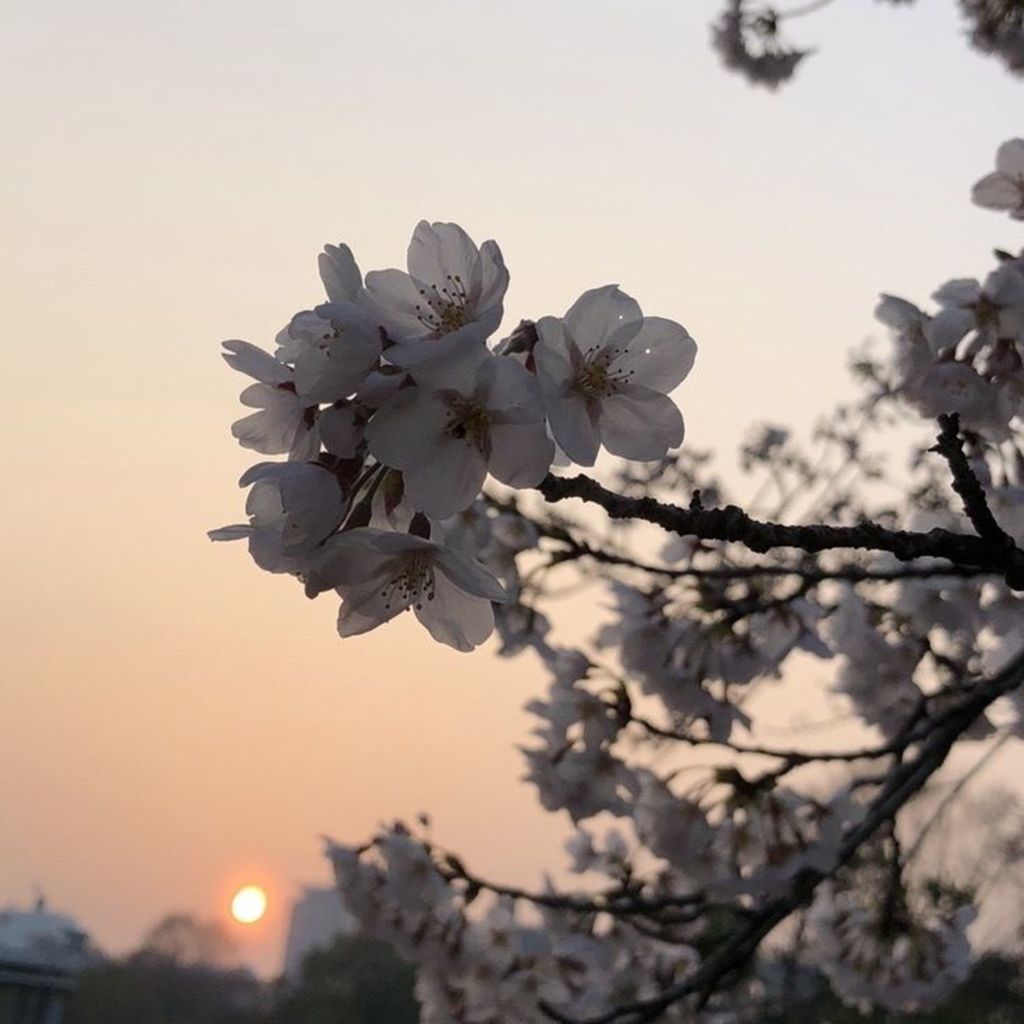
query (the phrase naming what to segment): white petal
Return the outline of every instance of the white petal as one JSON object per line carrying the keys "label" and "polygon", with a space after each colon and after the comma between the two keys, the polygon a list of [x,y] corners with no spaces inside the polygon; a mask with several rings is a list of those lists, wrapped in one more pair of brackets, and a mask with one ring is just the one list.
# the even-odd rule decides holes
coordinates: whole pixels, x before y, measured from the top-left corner
{"label": "white petal", "polygon": [[358,635],[369,631],[389,621],[408,609],[413,601],[408,591],[399,591],[387,578],[369,581],[362,585],[344,592],[338,618],[338,633],[343,637]]}
{"label": "white petal", "polygon": [[596,460],[601,439],[586,402],[583,397],[573,392],[559,397],[546,397],[546,407],[548,418],[554,438],[564,453],[575,463],[581,466],[593,466]]}
{"label": "white petal", "polygon": [[580,357],[573,342],[567,335],[564,322],[552,317],[544,317],[536,323],[539,340],[534,352],[538,370],[538,381],[542,389],[546,401],[549,395],[560,395],[572,380],[574,375],[574,360],[578,361]]}
{"label": "white petal", "polygon": [[1024,179],[1024,139],[1013,139],[1005,142],[1000,146],[997,152],[996,163],[997,170],[1003,174],[1013,178]]}
{"label": "white petal", "polygon": [[415,615],[435,639],[462,652],[471,651],[489,637],[494,627],[494,616],[490,601],[467,594],[448,580],[443,573],[436,573],[433,599],[416,606]]}
{"label": "white petal", "polygon": [[938,303],[944,306],[967,306],[976,303],[981,295],[981,284],[975,279],[953,279],[942,285],[932,296]]}
{"label": "white petal", "polygon": [[241,539],[247,539],[252,531],[252,527],[247,524],[235,524],[211,530],[207,532],[208,538],[213,541],[231,541]]}
{"label": "white petal", "polygon": [[391,555],[402,555],[417,551],[424,552],[430,552],[432,556],[440,548],[437,544],[418,536],[405,533],[399,533],[389,529],[366,529],[361,531],[368,535],[373,534],[370,542],[376,550]]}
{"label": "white petal", "polygon": [[417,388],[407,388],[398,392],[395,397],[375,413],[366,428],[366,436],[371,454],[386,465],[402,471],[417,466],[426,468],[436,449],[445,441],[449,412],[448,406],[436,393]]}
{"label": "white petal", "polygon": [[948,308],[942,310],[924,326],[924,332],[930,348],[937,354],[944,349],[956,346],[976,324],[975,314],[970,310],[959,308]]}
{"label": "white petal", "polygon": [[619,289],[617,285],[608,285],[585,292],[566,313],[564,320],[566,331],[583,352],[593,346],[602,347],[612,334],[621,331],[620,342],[625,342],[641,328],[642,312],[637,302]]}
{"label": "white petal", "polygon": [[319,434],[316,421],[310,428],[303,420],[298,426],[294,440],[288,452],[289,460],[299,462],[310,462],[316,459],[320,451]]}
{"label": "white petal", "polygon": [[[506,268],[500,248],[494,240],[486,240],[480,248],[481,280],[481,288],[477,303],[479,310],[496,308],[500,313],[504,296],[509,283],[509,273]],[[500,321],[500,314],[497,322],[492,329],[496,329]]]}
{"label": "white petal", "polygon": [[364,437],[364,429],[353,403],[346,403],[331,407],[322,411],[319,417],[319,430],[321,441],[328,452],[342,459],[354,458]]}
{"label": "white petal", "polygon": [[451,223],[429,223],[422,220],[416,227],[406,255],[410,276],[430,286],[435,285],[442,289],[453,279],[459,279],[467,290],[480,286],[479,250],[467,233],[458,225]]}
{"label": "white petal", "polygon": [[301,463],[290,463],[288,472],[280,475],[281,504],[285,512],[282,550],[288,555],[308,552],[335,530],[340,523],[344,512],[341,487],[338,480],[333,474],[319,466]]}
{"label": "white petal", "polygon": [[435,558],[436,569],[467,594],[497,602],[505,602],[509,600],[507,593],[495,576],[483,565],[462,552],[452,549],[438,546]]}
{"label": "white petal", "polygon": [[999,172],[993,172],[977,182],[972,189],[972,201],[981,207],[998,210],[1013,209],[1024,203],[1024,188],[1014,180]]}
{"label": "white petal", "polygon": [[335,401],[350,396],[379,364],[381,349],[380,333],[375,323],[359,308],[351,304],[319,306],[318,313],[330,319],[332,328],[338,333],[328,343],[309,348],[296,359],[295,382],[298,392],[312,404]]}
{"label": "white petal", "polygon": [[266,454],[281,454],[289,451],[295,441],[301,423],[302,409],[294,393],[264,384],[254,384],[242,391],[241,400],[243,404],[264,409],[235,422],[230,430],[242,446]]}
{"label": "white petal", "polygon": [[639,331],[629,340],[624,352],[612,361],[611,368],[630,372],[630,383],[643,385],[665,393],[672,391],[689,373],[694,363],[697,347],[693,339],[681,325],[673,321],[657,317],[645,317]]}
{"label": "white petal", "polygon": [[904,331],[923,321],[926,317],[917,306],[903,299],[883,293],[874,312],[875,317],[882,323],[891,328],[898,331]]}
{"label": "white petal", "polygon": [[483,404],[492,411],[520,407],[532,411],[537,419],[543,419],[543,405],[537,379],[515,359],[505,356],[497,356],[490,359],[480,366],[478,373],[478,395]]}
{"label": "white petal", "polygon": [[405,485],[404,499],[413,507],[436,519],[448,518],[469,507],[479,494],[487,473],[487,466],[482,454],[469,440],[446,437],[431,447],[427,457],[413,462],[402,472]]}
{"label": "white petal", "polygon": [[656,391],[640,386],[629,386],[601,401],[598,425],[602,443],[610,453],[626,458],[647,461],[662,458],[668,449],[681,445],[684,434],[684,426],[681,414],[672,400]]}
{"label": "white petal", "polygon": [[313,311],[306,310],[296,314],[285,328],[279,331],[275,339],[277,346],[275,356],[279,361],[292,363],[308,349],[323,344],[329,337],[332,332],[331,324]]}
{"label": "white petal", "polygon": [[997,304],[1001,306],[1019,307],[1024,305],[1024,274],[1014,263],[1006,263],[989,274],[984,283],[984,293]]}
{"label": "white petal", "polygon": [[292,378],[291,370],[262,349],[240,340],[230,340],[222,343],[226,353],[222,353],[224,360],[233,368],[265,384],[280,384],[290,382]]}
{"label": "white petal", "polygon": [[355,302],[362,285],[362,277],[351,250],[346,244],[341,243],[337,245],[326,245],[324,251],[318,256],[318,269],[328,298],[333,302]]}
{"label": "white petal", "polygon": [[485,345],[485,336],[478,324],[473,323],[440,338],[395,345],[386,350],[386,357],[392,364],[406,370],[420,386],[439,390],[450,389],[469,396],[475,389],[478,369],[481,363],[491,357]]}
{"label": "white petal", "polygon": [[387,330],[392,341],[407,341],[430,336],[433,332],[420,320],[420,310],[425,304],[416,284],[406,273],[395,269],[368,272],[364,289],[360,294],[359,305]]}
{"label": "white petal", "polygon": [[554,457],[554,446],[547,434],[544,421],[529,424],[493,424],[491,428],[491,452],[488,464],[489,472],[501,482],[512,487],[523,488],[536,486],[546,476]]}
{"label": "white petal", "polygon": [[306,591],[309,596],[334,588],[359,587],[369,581],[387,577],[394,555],[379,550],[371,543],[380,531],[363,528],[344,532],[333,537],[324,545],[315,567],[307,574]]}

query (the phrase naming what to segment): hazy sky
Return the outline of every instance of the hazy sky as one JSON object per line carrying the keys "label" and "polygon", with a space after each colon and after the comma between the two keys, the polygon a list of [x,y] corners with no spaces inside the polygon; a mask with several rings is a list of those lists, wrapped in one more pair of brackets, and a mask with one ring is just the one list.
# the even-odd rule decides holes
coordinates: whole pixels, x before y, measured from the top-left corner
{"label": "hazy sky", "polygon": [[[364,269],[399,264],[418,218],[458,220],[478,239],[497,238],[512,272],[508,319],[562,312],[583,289],[616,280],[650,312],[681,320],[700,343],[698,365],[680,394],[692,445],[731,446],[758,417],[807,424],[846,392],[845,351],[873,332],[871,309],[882,288],[922,299],[945,278],[985,270],[992,245],[1020,246],[1019,230],[965,201],[1002,139],[1021,133],[1021,84],[964,45],[951,0],[924,0],[912,10],[847,0],[794,27],[793,37],[821,45],[795,84],[777,96],[753,90],[718,67],[706,32],[719,0],[445,0],[180,2],[6,0],[0,37],[0,106],[5,142],[0,169],[0,306],[5,314],[0,399],[8,416],[0,550],[0,903],[27,901],[36,883],[115,952],[129,947],[168,909],[222,917],[230,886],[253,877],[269,886],[277,915],[297,882],[325,880],[317,835],[363,839],[378,821],[431,809],[439,836],[488,874],[529,882],[556,856],[561,828],[537,810],[514,748],[527,729],[518,707],[543,685],[534,665],[442,650],[407,622],[343,644],[334,633],[334,600],[307,601],[292,581],[259,573],[240,546],[210,545],[205,530],[240,519],[243,497],[234,482],[250,460],[229,437],[242,380],[218,359],[218,341],[231,336],[269,346],[276,330],[320,295],[314,259],[323,242],[349,241]],[[246,955],[266,970],[277,966],[282,935],[276,917],[244,937]]]}

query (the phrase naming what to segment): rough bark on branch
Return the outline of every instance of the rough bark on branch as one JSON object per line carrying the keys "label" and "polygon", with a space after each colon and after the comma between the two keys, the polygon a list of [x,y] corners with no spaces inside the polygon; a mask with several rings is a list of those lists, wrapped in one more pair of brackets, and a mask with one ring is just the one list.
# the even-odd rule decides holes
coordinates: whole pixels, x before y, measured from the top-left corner
{"label": "rough bark on branch", "polygon": [[744,544],[751,551],[762,553],[779,548],[793,548],[813,553],[833,549],[856,549],[891,553],[902,561],[928,557],[947,559],[956,564],[990,570],[1003,576],[1014,590],[1024,590],[1024,552],[1011,542],[1009,548],[1004,541],[937,529],[925,533],[889,529],[872,522],[849,526],[779,524],[755,519],[735,505],[705,510],[697,501],[687,509],[648,497],[637,498],[615,493],[584,473],[567,478],[549,474],[537,488],[550,503],[575,498],[598,505],[612,518],[647,521],[677,535]]}

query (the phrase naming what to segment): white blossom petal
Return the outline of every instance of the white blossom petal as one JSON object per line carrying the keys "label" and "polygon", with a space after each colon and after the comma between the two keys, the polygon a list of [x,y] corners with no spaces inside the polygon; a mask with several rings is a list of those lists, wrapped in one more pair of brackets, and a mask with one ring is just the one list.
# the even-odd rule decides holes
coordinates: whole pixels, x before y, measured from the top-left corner
{"label": "white blossom petal", "polygon": [[509,598],[507,593],[500,583],[486,567],[462,552],[449,548],[438,548],[435,560],[437,570],[445,575],[457,586],[468,594],[494,602],[507,602]]}
{"label": "white blossom petal", "polygon": [[985,208],[998,210],[1013,209],[1024,202],[1024,188],[1012,179],[999,172],[993,172],[979,180],[972,188],[972,199],[974,203]]}
{"label": "white blossom petal", "polygon": [[657,391],[638,385],[627,385],[601,402],[599,424],[601,440],[609,452],[624,458],[648,461],[662,458],[668,449],[678,447],[683,441],[684,425],[681,413],[671,399]]}
{"label": "white blossom petal", "polygon": [[680,384],[693,367],[697,349],[696,343],[681,324],[659,317],[645,317],[639,330],[631,337],[622,354],[612,361],[611,368],[630,372],[630,383],[650,387],[667,394]]}
{"label": "white blossom petal", "polygon": [[596,425],[591,417],[586,400],[580,395],[570,393],[560,397],[546,399],[548,417],[555,440],[565,454],[575,463],[581,466],[593,466],[602,441]]}
{"label": "white blossom petal", "polygon": [[222,343],[226,352],[221,354],[230,367],[265,384],[281,384],[290,382],[292,378],[291,370],[265,351],[247,342],[239,340],[229,340]]}
{"label": "white blossom petal", "polygon": [[433,638],[462,652],[469,652],[488,638],[494,627],[494,616],[490,601],[466,593],[451,581],[444,573],[438,572],[435,576],[435,586],[433,599],[417,605],[415,611],[417,618],[428,630]]}
{"label": "white blossom petal", "polygon": [[614,332],[617,336],[620,344],[627,342],[639,331],[643,320],[642,312],[637,302],[619,289],[617,285],[608,285],[587,291],[572,305],[563,318],[566,331],[582,351],[594,346],[602,348]]}
{"label": "white blossom petal", "polygon": [[362,276],[350,248],[344,242],[337,245],[326,245],[323,252],[318,256],[318,265],[319,273],[327,295],[332,302],[355,302],[362,286]]}
{"label": "white blossom petal", "polygon": [[319,417],[319,433],[322,444],[329,453],[343,459],[350,459],[355,457],[364,437],[364,430],[355,403],[345,402],[323,410]]}
{"label": "white blossom petal", "polygon": [[454,279],[463,281],[467,289],[479,292],[480,286],[479,250],[471,238],[459,225],[452,223],[429,223],[423,219],[415,229],[407,252],[407,263],[410,276],[426,285],[442,287],[446,281]]}
{"label": "white blossom petal", "polygon": [[1013,139],[1002,143],[997,151],[996,162],[997,171],[1006,176],[1024,180],[1024,139]]}
{"label": "white blossom petal", "polygon": [[400,391],[373,416],[366,428],[366,436],[371,454],[386,465],[401,470],[425,465],[431,457],[433,450],[445,436],[448,423],[448,407],[444,400],[436,393],[417,388],[407,388]]}
{"label": "white blossom petal", "polygon": [[554,445],[548,435],[543,420],[533,423],[494,423],[491,428],[491,453],[488,462],[489,472],[499,481],[511,487],[520,488],[534,487],[546,476],[554,458]]}
{"label": "white blossom petal", "polygon": [[405,499],[415,508],[436,519],[445,519],[467,508],[478,496],[487,474],[487,464],[482,454],[470,440],[451,437],[435,443],[431,448],[429,461],[413,461],[403,472],[405,487]]}

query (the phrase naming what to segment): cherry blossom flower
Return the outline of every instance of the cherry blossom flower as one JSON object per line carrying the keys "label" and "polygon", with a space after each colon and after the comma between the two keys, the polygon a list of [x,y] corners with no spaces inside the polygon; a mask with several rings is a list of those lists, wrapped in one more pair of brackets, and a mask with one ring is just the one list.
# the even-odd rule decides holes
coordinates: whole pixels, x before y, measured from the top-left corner
{"label": "cherry blossom flower", "polygon": [[288,462],[284,463],[261,463],[249,469],[240,479],[240,486],[252,486],[245,505],[250,524],[228,526],[209,532],[212,540],[247,539],[251,555],[259,566],[270,572],[300,573],[308,566],[310,554],[341,524],[344,508],[342,489],[338,479],[327,470],[314,464]]}
{"label": "cherry blossom flower", "polygon": [[316,427],[317,412],[316,405],[298,396],[293,370],[262,350],[244,341],[231,340],[223,342],[225,361],[233,368],[256,379],[257,383],[248,386],[239,397],[242,404],[260,410],[232,424],[232,433],[243,447],[255,450],[263,454],[287,454],[296,461],[313,459],[319,449],[319,439]]}
{"label": "cherry blossom flower", "polygon": [[1008,424],[1016,411],[1017,396],[987,379],[966,363],[946,361],[937,363],[915,380],[909,381],[904,385],[904,398],[925,417],[932,419],[943,413],[958,412],[963,426],[995,441],[1004,440],[1009,434]]}
{"label": "cherry blossom flower", "polygon": [[502,586],[484,567],[462,553],[409,534],[394,533],[372,528],[359,528],[331,537],[319,562],[306,578],[306,590],[310,597],[333,588],[343,597],[337,626],[341,636],[352,636],[371,630],[411,608],[435,640],[466,652],[484,642],[493,630],[494,618],[491,603],[508,599]]}
{"label": "cherry blossom flower", "polygon": [[712,45],[725,66],[740,73],[752,84],[761,85],[773,90],[792,77],[801,61],[813,51],[788,47],[779,38],[777,18],[769,12],[750,14],[744,10],[744,0],[728,0],[724,11],[712,27]]}
{"label": "cherry blossom flower", "polygon": [[386,330],[391,340],[401,344],[436,340],[457,332],[464,343],[483,342],[500,324],[503,313],[503,300],[509,278],[500,250],[494,240],[485,241],[479,248],[463,229],[456,224],[421,221],[414,231],[407,255],[408,274],[397,269],[369,272],[360,301]]}
{"label": "cherry blossom flower", "polygon": [[972,188],[972,199],[978,205],[988,209],[1009,211],[1011,216],[1017,219],[1024,219],[1024,139],[1013,139],[1003,143],[998,149],[996,159],[996,169],[978,181]]}
{"label": "cherry blossom flower", "polygon": [[425,363],[416,374],[422,386],[403,389],[372,418],[366,433],[371,452],[378,460],[403,472],[406,499],[417,509],[442,520],[468,507],[479,493],[488,472],[510,487],[528,487],[538,484],[546,474],[555,452],[546,432],[544,412],[536,381],[519,363],[508,357],[492,356],[484,348],[473,348],[451,361]]}
{"label": "cherry blossom flower", "polygon": [[569,458],[582,466],[594,465],[601,444],[612,454],[639,460],[656,460],[683,441],[684,428],[681,413],[667,395],[690,373],[697,347],[683,326],[664,318],[644,317],[637,302],[613,285],[585,292],[560,320],[547,316],[536,323],[540,340],[535,350],[540,381],[554,438]]}
{"label": "cherry blossom flower", "polygon": [[976,343],[980,345],[1004,338],[1014,338],[1024,334],[1024,276],[1013,263],[1002,265],[988,276],[983,285],[973,279],[960,279],[947,282],[932,296],[944,308],[924,327],[925,335],[934,351],[938,353],[947,348],[953,348],[972,331],[977,333]]}
{"label": "cherry blossom flower", "polygon": [[[313,315],[321,326],[319,331],[307,330],[302,333],[302,345],[296,338],[289,351],[294,361],[296,389],[300,397],[312,404],[334,402],[351,396],[380,364],[382,341],[378,326],[364,311],[352,303],[343,302],[320,305]],[[306,320],[307,329],[313,321]]]}

